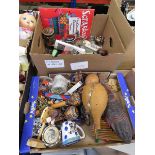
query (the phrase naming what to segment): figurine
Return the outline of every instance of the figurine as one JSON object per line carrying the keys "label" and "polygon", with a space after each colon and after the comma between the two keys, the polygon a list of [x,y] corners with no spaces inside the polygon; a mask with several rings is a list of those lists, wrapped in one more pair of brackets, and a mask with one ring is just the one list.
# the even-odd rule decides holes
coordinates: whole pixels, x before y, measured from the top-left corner
{"label": "figurine", "polygon": [[104,42],[104,37],[102,36],[96,36],[95,39],[95,43],[100,46],[103,46]]}
{"label": "figurine", "polygon": [[25,14],[21,14],[19,18],[19,26],[22,27],[27,28],[31,31],[35,31],[34,30],[36,24],[36,20],[34,16],[29,13],[23,13]]}
{"label": "figurine", "polygon": [[108,85],[112,92],[118,92],[119,90],[118,81],[115,79],[111,79],[111,77],[108,81]]}
{"label": "figurine", "polygon": [[83,76],[81,71],[77,72],[75,74],[75,81],[76,83],[80,81],[83,81]]}
{"label": "figurine", "polygon": [[23,13],[25,14],[21,14],[19,18],[19,38],[23,40],[25,40],[31,38],[32,35],[36,24],[36,20],[34,16],[29,13]]}
{"label": "figurine", "polygon": [[106,89],[101,85],[103,84],[99,83],[99,79],[97,75],[95,74],[89,74],[86,78],[84,87],[83,88],[82,95],[82,99],[84,106],[86,110],[86,113],[90,113],[93,119],[95,127],[95,129],[100,129],[100,123],[101,117],[103,113],[104,112],[107,105],[108,99],[108,95]]}

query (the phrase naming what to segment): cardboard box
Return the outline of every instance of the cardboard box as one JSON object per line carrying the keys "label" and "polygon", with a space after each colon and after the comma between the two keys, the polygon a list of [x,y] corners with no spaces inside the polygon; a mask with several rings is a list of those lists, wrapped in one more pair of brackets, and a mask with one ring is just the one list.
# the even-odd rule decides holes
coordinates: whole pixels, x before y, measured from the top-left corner
{"label": "cardboard box", "polygon": [[[134,33],[125,18],[121,12],[119,7],[116,1],[112,0],[109,9],[108,14],[98,14],[94,17],[91,32],[92,35],[104,35],[105,39],[104,49],[109,51],[110,54],[106,56],[102,56],[97,54],[91,55],[62,55],[54,58],[49,54],[44,54],[46,53],[44,44],[41,33],[42,27],[40,17],[38,20],[34,34],[30,55],[34,64],[39,72],[40,75],[46,75],[51,72],[72,72],[77,69],[85,70],[90,71],[112,71],[120,67],[120,69],[131,69],[134,65]],[[76,66],[73,70],[72,65]],[[81,67],[81,63],[78,62],[82,62],[83,65]]]}
{"label": "cardboard box", "polygon": [[[56,147],[52,148],[40,149],[31,148],[30,151],[32,153],[45,153],[52,152],[52,153],[61,151],[72,150],[80,149],[93,148],[101,148],[105,146],[113,145],[117,145],[121,143],[118,143],[106,144],[96,143],[94,138],[92,136],[92,132],[90,131],[90,127],[86,125],[83,125],[82,127],[84,130],[86,134],[86,138],[83,140],[73,145],[71,145],[67,147]],[[24,101],[22,103],[20,111],[20,138],[21,140],[21,135],[22,129],[24,122],[24,115],[23,113],[25,104],[28,99],[32,76],[38,75],[36,73],[36,72],[32,66],[32,64],[29,71],[29,74],[26,86],[26,94],[23,99]],[[116,73],[121,72],[122,72],[125,77],[131,70],[118,70],[110,74],[111,73],[106,72],[107,76],[108,74],[107,78],[110,77],[115,77],[116,77]],[[88,72],[88,71],[89,70],[85,71]],[[40,74],[39,72],[38,74]]]}
{"label": "cardboard box", "polygon": [[25,88],[23,93],[22,98],[20,105],[19,116],[19,144],[20,144],[22,132],[23,127],[25,119],[24,111],[25,105],[28,100],[29,93],[30,87],[32,76],[36,75],[37,72],[35,67],[32,66],[32,64],[30,64],[29,67],[26,78]]}

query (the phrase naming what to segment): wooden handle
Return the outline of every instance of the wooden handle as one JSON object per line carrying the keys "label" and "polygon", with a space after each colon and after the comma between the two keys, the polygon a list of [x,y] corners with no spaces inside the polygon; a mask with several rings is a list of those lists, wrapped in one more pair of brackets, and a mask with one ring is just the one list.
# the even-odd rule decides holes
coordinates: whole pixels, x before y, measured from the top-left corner
{"label": "wooden handle", "polygon": [[95,120],[94,118],[94,122],[95,130],[100,129],[101,129],[100,118],[96,118]]}
{"label": "wooden handle", "polygon": [[31,147],[37,148],[41,149],[39,148],[46,148],[46,147],[42,141],[37,139],[31,138],[29,140],[28,138],[27,145]]}
{"label": "wooden handle", "polygon": [[38,135],[37,139],[40,140],[43,130],[45,126],[45,123],[43,123],[40,129],[39,135]]}
{"label": "wooden handle", "polygon": [[65,106],[66,106],[66,102],[64,101],[60,102],[50,105],[53,107],[51,108],[59,108]]}

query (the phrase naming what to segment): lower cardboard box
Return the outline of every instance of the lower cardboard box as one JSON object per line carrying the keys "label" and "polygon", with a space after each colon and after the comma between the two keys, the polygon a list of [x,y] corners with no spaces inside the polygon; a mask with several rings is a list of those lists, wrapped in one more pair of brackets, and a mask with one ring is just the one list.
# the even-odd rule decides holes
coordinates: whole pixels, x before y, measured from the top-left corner
{"label": "lower cardboard box", "polygon": [[22,131],[25,119],[24,111],[25,105],[28,100],[30,87],[32,76],[36,75],[37,71],[36,70],[32,65],[33,64],[30,64],[27,74],[26,78],[26,82],[25,87],[21,101],[20,105],[19,114],[19,145],[21,141],[21,139]]}
{"label": "lower cardboard box", "polygon": [[[135,126],[134,117],[135,112],[133,100],[131,102],[131,96],[133,96],[129,89],[133,83],[128,82],[126,83],[125,77],[132,72],[132,70],[109,72],[87,72],[65,73],[52,73],[47,76],[37,76],[36,72],[31,67],[26,86],[26,90],[27,94],[24,98],[20,110],[20,153],[28,153],[26,152],[37,153],[54,152],[75,149],[100,147],[110,145],[116,145],[120,143],[129,143],[134,141],[134,130]],[[24,114],[24,109],[26,101],[30,105],[29,110]],[[38,117],[41,122],[38,129],[34,123]],[[89,90],[89,86],[93,81],[94,85]],[[65,82],[69,82],[70,81],[65,90]],[[80,96],[72,95],[78,93]],[[59,93],[64,95],[54,95]],[[63,94],[62,92],[66,92],[67,89],[67,93]],[[119,106],[115,104],[119,102]],[[55,123],[51,122],[55,119]],[[50,112],[50,118],[48,117]]]}

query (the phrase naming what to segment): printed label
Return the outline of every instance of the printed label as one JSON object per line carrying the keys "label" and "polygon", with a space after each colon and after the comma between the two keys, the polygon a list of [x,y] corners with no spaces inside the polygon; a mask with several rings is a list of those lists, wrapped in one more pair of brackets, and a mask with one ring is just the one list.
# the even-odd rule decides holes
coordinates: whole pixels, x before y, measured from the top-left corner
{"label": "printed label", "polygon": [[64,68],[64,60],[62,59],[58,60],[45,60],[46,67],[49,68]]}
{"label": "printed label", "polygon": [[81,62],[71,63],[70,65],[72,70],[76,70],[89,68],[88,67],[88,61],[83,61],[85,62]]}
{"label": "printed label", "polygon": [[70,17],[69,20],[69,34],[80,34],[81,20],[79,17]]}

